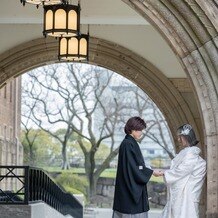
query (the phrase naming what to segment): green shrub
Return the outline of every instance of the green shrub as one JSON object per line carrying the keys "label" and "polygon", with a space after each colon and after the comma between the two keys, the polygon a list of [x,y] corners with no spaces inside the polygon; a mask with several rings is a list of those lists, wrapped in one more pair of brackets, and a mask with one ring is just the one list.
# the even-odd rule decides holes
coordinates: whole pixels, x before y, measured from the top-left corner
{"label": "green shrub", "polygon": [[82,192],[78,190],[68,186],[66,186],[65,189],[65,191],[70,193],[73,194],[84,194]]}
{"label": "green shrub", "polygon": [[[88,184],[88,183],[85,177],[79,176],[76,174],[71,173],[67,172],[63,172],[55,179],[57,183],[63,187],[65,191],[70,192],[75,194],[79,193],[83,193],[86,197],[87,196]],[[74,190],[75,192],[73,192]],[[77,193],[75,193],[76,191]]]}

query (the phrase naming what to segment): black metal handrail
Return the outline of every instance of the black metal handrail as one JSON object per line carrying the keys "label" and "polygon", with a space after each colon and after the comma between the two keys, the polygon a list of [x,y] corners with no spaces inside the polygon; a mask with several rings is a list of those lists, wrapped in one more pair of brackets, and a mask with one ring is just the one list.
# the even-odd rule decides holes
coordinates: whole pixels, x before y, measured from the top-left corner
{"label": "black metal handrail", "polygon": [[[25,166],[0,166],[0,204],[28,204],[32,202],[39,201],[43,201],[64,215],[68,214],[76,218],[83,218],[83,207],[79,201],[75,197],[69,193],[67,193],[60,188],[42,169]],[[8,191],[7,185],[9,184],[10,189]],[[2,185],[5,179],[5,187]]]}

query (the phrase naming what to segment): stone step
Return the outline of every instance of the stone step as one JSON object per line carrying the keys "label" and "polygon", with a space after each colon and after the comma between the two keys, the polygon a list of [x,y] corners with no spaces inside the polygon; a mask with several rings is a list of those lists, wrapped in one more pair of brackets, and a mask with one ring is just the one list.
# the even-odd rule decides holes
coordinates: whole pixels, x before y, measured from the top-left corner
{"label": "stone step", "polygon": [[[86,208],[84,211],[84,218],[112,218],[112,211],[113,213],[112,209],[108,208]],[[155,209],[151,209],[148,214],[149,214],[149,218],[159,218],[162,211],[163,210]]]}

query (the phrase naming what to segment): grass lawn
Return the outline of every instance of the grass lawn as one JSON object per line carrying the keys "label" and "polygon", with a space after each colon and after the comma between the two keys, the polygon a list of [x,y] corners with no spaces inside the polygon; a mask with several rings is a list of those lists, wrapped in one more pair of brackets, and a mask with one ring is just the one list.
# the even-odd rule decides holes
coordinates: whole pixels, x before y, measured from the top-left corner
{"label": "grass lawn", "polygon": [[[83,168],[70,168],[70,170],[61,170],[60,168],[56,167],[47,167],[43,168],[43,169],[49,172],[67,172],[77,174],[83,174],[85,173],[85,169]],[[106,169],[100,176],[100,177],[109,178],[115,178],[116,176],[116,169],[114,168],[109,168],[111,169]],[[159,183],[163,183],[163,178],[161,177],[156,177],[152,176],[150,181],[158,182]]]}

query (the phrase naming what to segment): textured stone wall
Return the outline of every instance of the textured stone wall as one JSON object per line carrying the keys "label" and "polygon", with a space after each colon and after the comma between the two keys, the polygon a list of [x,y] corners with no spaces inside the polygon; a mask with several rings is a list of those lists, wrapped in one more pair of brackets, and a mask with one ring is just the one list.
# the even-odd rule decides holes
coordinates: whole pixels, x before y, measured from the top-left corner
{"label": "textured stone wall", "polygon": [[42,202],[37,202],[39,203],[35,203],[27,205],[0,205],[0,210],[1,214],[0,217],[3,218],[47,218],[72,218],[72,216],[68,215],[65,216],[54,209],[48,205]]}
{"label": "textured stone wall", "polygon": [[201,133],[204,137],[204,145],[208,148],[206,149],[207,157],[207,205],[206,216],[209,218],[218,217],[218,84],[218,6],[217,1],[207,0],[209,1],[201,0],[121,0],[125,2],[154,26],[166,40],[180,60],[190,80],[195,95],[197,100],[197,103],[200,114],[202,125]]}

